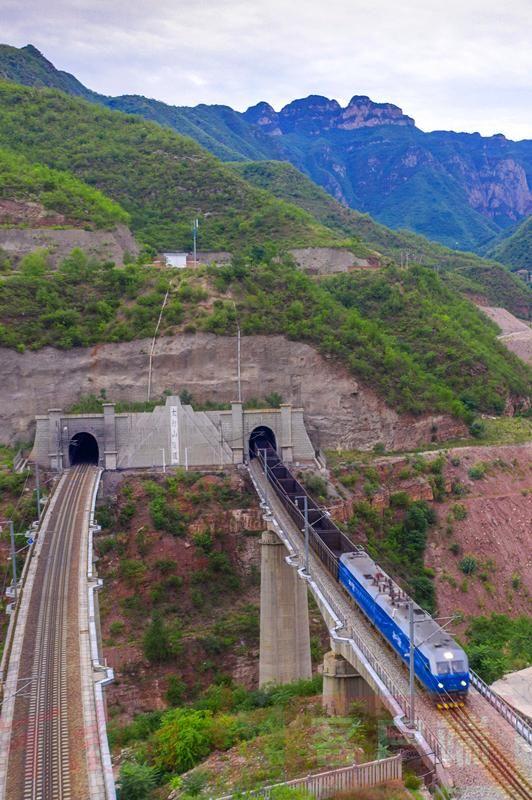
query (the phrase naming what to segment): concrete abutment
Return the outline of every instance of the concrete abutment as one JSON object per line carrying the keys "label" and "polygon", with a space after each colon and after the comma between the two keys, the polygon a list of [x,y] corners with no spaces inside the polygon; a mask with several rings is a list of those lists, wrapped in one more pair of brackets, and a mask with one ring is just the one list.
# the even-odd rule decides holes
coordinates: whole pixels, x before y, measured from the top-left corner
{"label": "concrete abutment", "polygon": [[298,572],[286,562],[287,552],[283,543],[274,532],[268,530],[263,533],[261,543],[260,644],[259,673],[259,685],[288,683],[299,679],[310,678],[312,674],[307,590],[306,583],[299,579]]}

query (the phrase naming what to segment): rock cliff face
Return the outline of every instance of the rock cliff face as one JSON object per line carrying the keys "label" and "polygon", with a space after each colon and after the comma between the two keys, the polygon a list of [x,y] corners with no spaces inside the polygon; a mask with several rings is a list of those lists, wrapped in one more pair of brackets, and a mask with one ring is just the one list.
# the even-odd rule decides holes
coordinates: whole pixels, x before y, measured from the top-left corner
{"label": "rock cliff face", "polygon": [[251,107],[243,114],[245,120],[254,125],[260,126],[265,132],[271,135],[298,133],[311,136],[321,136],[325,131],[338,130],[352,130],[364,127],[372,127],[383,125],[415,126],[414,119],[403,114],[401,108],[389,103],[376,103],[366,96],[354,96],[346,107],[342,108],[338,102],[319,95],[312,95],[304,99],[299,99],[285,105],[278,114],[268,103],[263,102]]}
{"label": "rock cliff face", "polygon": [[[242,386],[244,399],[263,397],[272,392],[279,392],[285,401],[303,406],[307,428],[316,448],[370,448],[379,441],[389,449],[414,447],[435,438],[442,439],[462,434],[464,429],[460,422],[442,416],[410,418],[399,415],[387,406],[369,389],[359,385],[345,369],[322,357],[308,345],[288,340],[281,336],[251,336],[242,339]],[[4,378],[0,386],[0,405],[3,410],[0,426],[0,442],[27,438],[35,415],[54,407],[67,407],[85,393],[98,394],[103,388],[111,400],[146,400],[149,340],[131,342],[60,351],[50,348],[22,354],[9,350],[0,350]],[[234,338],[203,334],[161,338],[157,344],[153,365],[152,396],[161,395],[166,388],[176,391],[187,388],[198,401],[229,401],[236,396],[236,343]]]}

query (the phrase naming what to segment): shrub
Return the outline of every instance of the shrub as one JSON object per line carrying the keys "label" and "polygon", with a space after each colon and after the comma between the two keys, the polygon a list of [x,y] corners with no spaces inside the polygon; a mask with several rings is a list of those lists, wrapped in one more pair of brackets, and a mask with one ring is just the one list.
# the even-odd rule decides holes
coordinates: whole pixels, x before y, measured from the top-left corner
{"label": "shrub", "polygon": [[166,693],[166,701],[172,706],[177,706],[181,704],[187,687],[183,680],[179,676],[171,675],[168,680],[168,685]]}
{"label": "shrub", "polygon": [[392,507],[406,509],[410,506],[411,502],[412,502],[410,497],[406,491],[400,491],[390,494],[390,506]]}
{"label": "shrub", "polygon": [[471,479],[475,480],[479,480],[485,477],[486,471],[486,466],[483,462],[479,462],[474,465],[469,469],[468,474]]}
{"label": "shrub", "polygon": [[452,507],[452,514],[456,520],[464,520],[467,516],[467,509],[463,504],[459,503],[455,503]]}
{"label": "shrub", "polygon": [[182,773],[192,768],[209,754],[213,744],[212,729],[212,713],[208,711],[202,711],[178,708],[163,715],[161,726],[153,736],[154,759],[156,765],[165,772]]}
{"label": "shrub", "polygon": [[164,588],[173,591],[180,589],[183,585],[183,578],[178,575],[171,575],[166,578],[163,582]]}
{"label": "shrub", "polygon": [[152,790],[157,786],[158,780],[157,772],[153,767],[135,762],[125,762],[121,767],[118,784],[119,790],[118,796],[119,800],[146,800]]}
{"label": "shrub", "polygon": [[115,548],[116,542],[115,538],[112,536],[107,536],[105,537],[96,537],[95,542],[96,548],[100,556],[104,556],[113,549]]}
{"label": "shrub", "polygon": [[211,533],[207,531],[202,531],[204,532],[199,532],[194,535],[193,538],[194,543],[197,548],[207,554],[211,552],[213,547],[213,541]]}
{"label": "shrub", "polygon": [[452,466],[457,467],[461,464],[461,459],[457,456],[452,456],[450,460]]}
{"label": "shrub", "polygon": [[302,477],[302,481],[309,494],[316,496],[319,499],[326,499],[328,496],[328,488],[326,480],[318,474],[304,474]]}
{"label": "shrub", "polygon": [[162,663],[172,659],[172,652],[168,632],[159,613],[154,615],[144,634],[143,641],[143,651],[146,659],[152,663]]}
{"label": "shrub", "polygon": [[377,455],[383,455],[386,451],[385,445],[381,442],[377,442],[373,447],[373,453]]}
{"label": "shrub", "polygon": [[461,552],[461,547],[459,543],[455,542],[454,542],[450,545],[449,549],[452,554],[456,556],[460,554]]}
{"label": "shrub", "polygon": [[272,392],[271,394],[265,396],[265,401],[268,406],[272,408],[279,408],[283,402],[283,398],[280,394],[276,392]]}
{"label": "shrub", "polygon": [[186,775],[181,781],[180,788],[186,797],[198,797],[207,783],[210,775],[206,772],[198,769]]}
{"label": "shrub", "polygon": [[154,567],[164,575],[168,574],[170,572],[174,571],[177,567],[177,562],[171,559],[160,559],[154,562]]}
{"label": "shrub", "polygon": [[405,788],[411,790],[415,790],[419,789],[422,784],[422,780],[416,775],[412,773],[407,773],[404,778],[404,782]]}
{"label": "shrub", "polygon": [[515,572],[512,576],[511,583],[513,589],[517,591],[521,588],[522,580],[520,574]]}
{"label": "shrub", "polygon": [[460,570],[466,575],[471,575],[475,573],[478,567],[477,560],[472,556],[466,556],[460,561],[459,566]]}
{"label": "shrub", "polygon": [[122,634],[124,630],[124,623],[120,621],[114,621],[110,626],[109,630],[110,634],[113,638]]}
{"label": "shrub", "polygon": [[120,562],[120,572],[126,582],[131,586],[138,586],[142,581],[145,575],[147,569],[145,564],[140,561],[132,559],[122,559]]}
{"label": "shrub", "polygon": [[486,428],[485,424],[480,420],[474,420],[469,427],[469,431],[473,437],[477,438],[481,438],[484,436]]}
{"label": "shrub", "polygon": [[118,518],[121,525],[126,527],[128,523],[131,520],[135,513],[136,509],[135,504],[130,500],[120,509]]}

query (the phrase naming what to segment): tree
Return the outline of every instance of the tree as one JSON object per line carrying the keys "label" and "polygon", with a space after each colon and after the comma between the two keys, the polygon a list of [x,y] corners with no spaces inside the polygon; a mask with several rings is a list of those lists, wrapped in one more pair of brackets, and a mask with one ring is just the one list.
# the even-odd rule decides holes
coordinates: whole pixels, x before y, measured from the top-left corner
{"label": "tree", "polygon": [[147,800],[149,793],[157,786],[157,773],[155,769],[145,764],[140,764],[136,762],[125,762],[121,767],[119,780],[118,784],[119,788],[118,796],[120,800]]}
{"label": "tree", "polygon": [[172,656],[168,634],[168,632],[160,615],[155,613],[151,622],[145,632],[143,642],[143,648],[145,657],[152,663],[161,663],[169,660]]}
{"label": "tree", "polygon": [[27,254],[20,262],[20,273],[26,277],[35,278],[44,276],[48,269],[48,251],[45,249],[38,249],[31,253]]}

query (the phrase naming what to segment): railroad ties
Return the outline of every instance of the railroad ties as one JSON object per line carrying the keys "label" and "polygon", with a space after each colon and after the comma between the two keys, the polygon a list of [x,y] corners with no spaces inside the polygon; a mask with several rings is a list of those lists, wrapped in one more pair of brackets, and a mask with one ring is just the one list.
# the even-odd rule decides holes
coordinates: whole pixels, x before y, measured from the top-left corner
{"label": "railroad ties", "polygon": [[30,678],[28,690],[16,700],[15,717],[18,722],[15,729],[21,731],[11,742],[6,800],[78,800],[80,788],[87,783],[84,740],[79,741],[81,729],[79,725],[81,688],[77,678],[79,657],[78,640],[79,534],[86,509],[87,493],[94,483],[94,470],[88,465],[79,465],[70,471],[59,490],[60,494],[47,526],[38,558],[25,632],[21,667]]}

